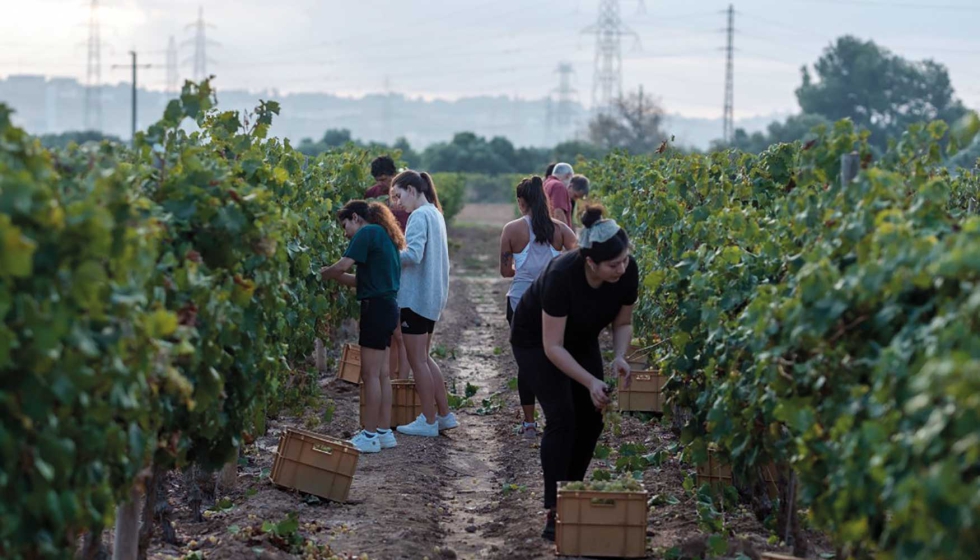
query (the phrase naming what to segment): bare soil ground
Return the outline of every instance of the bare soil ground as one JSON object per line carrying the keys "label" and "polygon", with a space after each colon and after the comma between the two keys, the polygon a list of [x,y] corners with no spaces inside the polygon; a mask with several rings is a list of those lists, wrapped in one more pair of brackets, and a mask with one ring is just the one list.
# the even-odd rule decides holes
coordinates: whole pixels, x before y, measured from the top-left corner
{"label": "bare soil ground", "polygon": [[[284,416],[271,422],[268,432],[245,450],[235,488],[218,496],[215,505],[199,523],[185,506],[181,476],[171,476],[170,497],[179,546],[162,543],[158,530],[151,548],[152,558],[311,558],[436,559],[443,558],[534,559],[555,557],[554,545],[539,537],[544,521],[538,439],[528,440],[515,434],[519,418],[518,395],[510,380],[517,379],[504,316],[505,282],[495,273],[499,226],[512,216],[503,209],[469,205],[459,223],[482,221],[484,226],[466,225],[452,229],[454,269],[449,306],[436,331],[435,353],[450,386],[462,396],[467,382],[477,388],[471,404],[458,411],[461,427],[435,439],[398,436],[398,447],[375,455],[361,455],[348,504],[330,503],[275,487],[267,478],[280,433],[292,425],[347,439],[358,430],[358,387],[328,377],[323,380],[324,397],[335,407],[331,421],[320,420],[323,410],[309,410],[300,416]],[[699,525],[694,495],[682,488],[693,469],[671,452],[660,466],[646,469],[643,482],[650,493],[663,499],[651,512],[648,529],[649,558],[660,558],[672,548],[692,558],[704,557],[706,536]],[[733,558],[737,549],[754,560],[762,550],[780,550],[768,544],[771,533],[745,509],[724,513]],[[659,421],[624,415],[619,436],[607,428],[601,442],[615,449],[623,442],[643,443],[649,452],[668,448],[676,439]],[[297,531],[278,537],[270,526],[286,519],[295,514],[299,524]],[[335,339],[330,345],[338,350],[344,341]]]}
{"label": "bare soil ground", "polygon": [[[489,203],[485,204],[467,204],[455,218],[455,223],[464,228],[470,226],[480,226],[497,229],[496,234],[499,241],[499,228],[516,217],[515,213],[516,209],[513,203]],[[490,254],[495,257],[495,252]]]}

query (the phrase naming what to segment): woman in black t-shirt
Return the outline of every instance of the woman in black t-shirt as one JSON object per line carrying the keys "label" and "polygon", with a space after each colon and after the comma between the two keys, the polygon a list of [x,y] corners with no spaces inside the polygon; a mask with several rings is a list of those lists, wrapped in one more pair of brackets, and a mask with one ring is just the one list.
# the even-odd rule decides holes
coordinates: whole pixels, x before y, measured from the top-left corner
{"label": "woman in black t-shirt", "polygon": [[638,297],[639,275],[635,260],[630,256],[628,236],[613,220],[603,219],[604,209],[600,206],[589,206],[584,210],[578,249],[554,259],[525,293],[516,309],[511,336],[511,344],[520,369],[529,373],[529,383],[545,414],[546,425],[541,445],[541,458],[545,481],[544,500],[548,515],[543,537],[554,541],[557,482],[583,480],[603,426],[601,409],[610,403],[603,377],[603,363],[598,339],[602,330],[611,325],[615,350],[613,370],[628,383],[630,369],[624,357],[632,336],[632,308]]}

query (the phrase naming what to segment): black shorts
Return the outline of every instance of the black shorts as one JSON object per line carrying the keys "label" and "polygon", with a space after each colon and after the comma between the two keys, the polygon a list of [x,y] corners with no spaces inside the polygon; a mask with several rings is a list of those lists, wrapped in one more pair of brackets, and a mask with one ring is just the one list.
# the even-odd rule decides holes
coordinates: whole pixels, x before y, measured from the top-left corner
{"label": "black shorts", "polygon": [[514,314],[514,311],[511,306],[510,297],[505,295],[506,318],[508,325],[512,326]]}
{"label": "black shorts", "polygon": [[402,334],[409,335],[419,335],[432,334],[434,331],[435,321],[421,316],[408,308],[401,308],[401,326]]}
{"label": "black shorts", "polygon": [[393,334],[398,325],[399,315],[397,303],[394,298],[371,298],[360,301],[361,308],[359,340],[360,347],[378,350],[384,350],[390,347]]}

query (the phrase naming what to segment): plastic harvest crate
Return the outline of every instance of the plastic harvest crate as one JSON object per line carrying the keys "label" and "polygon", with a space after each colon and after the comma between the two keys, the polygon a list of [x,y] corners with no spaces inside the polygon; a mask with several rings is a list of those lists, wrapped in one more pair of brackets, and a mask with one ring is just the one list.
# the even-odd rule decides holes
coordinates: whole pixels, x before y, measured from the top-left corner
{"label": "plastic harvest crate", "polygon": [[359,385],[361,378],[361,350],[359,346],[354,344],[345,344],[342,355],[338,373],[338,379]]}
{"label": "plastic harvest crate", "polygon": [[641,348],[635,345],[630,344],[627,351],[626,360],[633,370],[643,370],[647,369],[648,358],[647,354],[643,352]]}
{"label": "plastic harvest crate", "polygon": [[646,557],[647,505],[648,492],[618,492],[572,491],[559,486],[557,497],[556,544],[558,555],[631,558]]}
{"label": "plastic harvest crate", "polygon": [[[709,449],[707,464],[697,466],[696,482],[698,487],[706,483],[714,490],[721,491],[726,487],[734,484],[734,476],[730,465],[721,458],[716,450]],[[778,495],[777,477],[778,473],[776,465],[766,465],[761,471],[769,497],[775,499]]]}
{"label": "plastic harvest crate", "polygon": [[[421,401],[416,390],[414,380],[392,380],[392,399],[391,428],[408,424],[415,420],[422,413]],[[361,383],[359,412],[362,426],[365,406],[365,398],[364,385]]]}
{"label": "plastic harvest crate", "polygon": [[273,483],[279,486],[297,490],[329,500],[340,502],[346,502],[355,472],[360,452],[347,442],[290,427],[280,438],[270,477]]}
{"label": "plastic harvest crate", "polygon": [[662,413],[665,398],[662,392],[663,387],[667,380],[666,376],[659,375],[656,370],[633,370],[630,388],[624,387],[621,380],[618,390],[619,411],[648,412]]}

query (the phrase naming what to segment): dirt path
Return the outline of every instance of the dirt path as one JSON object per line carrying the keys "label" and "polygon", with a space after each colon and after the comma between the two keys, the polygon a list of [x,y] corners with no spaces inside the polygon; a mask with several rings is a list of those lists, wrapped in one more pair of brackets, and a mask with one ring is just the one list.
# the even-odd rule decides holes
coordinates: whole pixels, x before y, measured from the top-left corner
{"label": "dirt path", "polygon": [[[286,427],[297,426],[330,436],[349,439],[359,428],[357,387],[328,376],[323,380],[324,397],[272,421],[266,435],[244,450],[237,487],[220,495],[204,521],[197,522],[186,508],[180,476],[171,476],[170,500],[176,509],[172,516],[180,545],[160,543],[158,530],[150,556],[160,558],[236,558],[507,559],[528,560],[554,557],[554,546],[539,537],[544,520],[538,439],[527,440],[514,433],[520,417],[516,383],[516,370],[510,350],[504,308],[507,283],[497,275],[496,260],[499,226],[469,224],[451,230],[453,269],[450,303],[436,331],[434,353],[451,387],[463,397],[468,383],[475,392],[458,411],[461,427],[438,438],[398,437],[398,447],[375,455],[361,455],[348,504],[326,502],[274,487],[267,479],[279,436]],[[679,460],[674,436],[654,418],[624,417],[618,431],[607,429],[600,442],[613,450],[625,442],[642,443],[648,452],[663,451],[663,462],[646,470],[642,478],[651,495],[659,496],[648,530],[651,557],[660,558],[671,547],[694,559],[704,554],[704,540],[694,496],[682,488],[693,469]],[[725,531],[732,540],[747,543],[746,556],[756,559],[755,550],[768,550],[771,531],[745,511],[728,512]],[[344,341],[333,341],[331,347],[338,351]],[[480,216],[479,208],[470,208],[470,215]],[[334,410],[331,418],[323,418],[327,409]],[[593,467],[611,466],[596,460]],[[290,515],[299,522],[293,530]]]}

